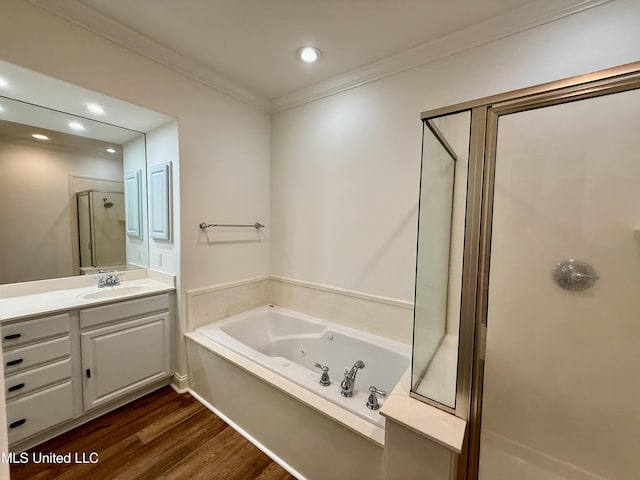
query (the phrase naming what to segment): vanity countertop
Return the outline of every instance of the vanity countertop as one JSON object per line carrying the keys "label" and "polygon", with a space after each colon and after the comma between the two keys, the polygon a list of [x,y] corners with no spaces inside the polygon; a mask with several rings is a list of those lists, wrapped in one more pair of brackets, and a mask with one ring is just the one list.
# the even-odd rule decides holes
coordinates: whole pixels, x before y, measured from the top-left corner
{"label": "vanity countertop", "polygon": [[112,302],[171,291],[175,290],[175,276],[151,270],[140,269],[128,271],[119,286],[98,288],[97,281],[91,277],[84,276],[55,279],[6,285],[0,285],[0,322],[4,322],[37,315],[42,315],[67,310],[84,308]]}

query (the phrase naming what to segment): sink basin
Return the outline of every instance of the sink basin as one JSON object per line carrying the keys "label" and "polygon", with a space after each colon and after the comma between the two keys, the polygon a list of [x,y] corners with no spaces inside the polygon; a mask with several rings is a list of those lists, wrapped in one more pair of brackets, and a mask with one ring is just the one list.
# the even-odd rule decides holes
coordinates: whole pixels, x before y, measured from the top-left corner
{"label": "sink basin", "polygon": [[130,286],[123,286],[107,287],[92,291],[83,295],[82,298],[89,299],[101,299],[116,298],[121,296],[137,294],[143,293],[147,291],[151,291],[153,287],[142,285],[134,285]]}

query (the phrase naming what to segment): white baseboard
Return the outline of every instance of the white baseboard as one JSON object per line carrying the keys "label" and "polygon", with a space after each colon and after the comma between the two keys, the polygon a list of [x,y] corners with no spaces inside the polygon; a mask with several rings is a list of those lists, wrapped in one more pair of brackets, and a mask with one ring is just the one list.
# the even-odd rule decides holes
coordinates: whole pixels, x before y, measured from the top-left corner
{"label": "white baseboard", "polygon": [[189,390],[189,380],[188,375],[182,375],[176,372],[171,379],[170,385],[176,392],[180,394],[187,393]]}

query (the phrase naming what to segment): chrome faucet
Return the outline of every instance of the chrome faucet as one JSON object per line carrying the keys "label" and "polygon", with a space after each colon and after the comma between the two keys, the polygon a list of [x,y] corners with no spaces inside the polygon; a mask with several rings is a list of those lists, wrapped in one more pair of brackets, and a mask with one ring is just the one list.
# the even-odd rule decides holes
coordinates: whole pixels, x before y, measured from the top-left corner
{"label": "chrome faucet", "polygon": [[344,378],[341,383],[341,395],[345,397],[351,397],[353,394],[355,380],[358,369],[366,368],[364,362],[359,359],[353,366],[350,370],[345,369],[345,373]]}
{"label": "chrome faucet", "polygon": [[329,367],[325,366],[322,365],[316,362],[314,366],[322,370],[322,374],[319,383],[322,386],[329,386],[331,383],[329,375],[328,376]]}
{"label": "chrome faucet", "polygon": [[370,386],[369,391],[370,392],[368,398],[366,405],[368,409],[375,410],[379,410],[380,406],[377,395],[384,397],[386,397],[387,391],[381,390],[374,386]]}
{"label": "chrome faucet", "polygon": [[120,285],[120,276],[124,274],[116,272],[108,272],[100,275],[98,282],[98,288],[111,287],[115,286]]}

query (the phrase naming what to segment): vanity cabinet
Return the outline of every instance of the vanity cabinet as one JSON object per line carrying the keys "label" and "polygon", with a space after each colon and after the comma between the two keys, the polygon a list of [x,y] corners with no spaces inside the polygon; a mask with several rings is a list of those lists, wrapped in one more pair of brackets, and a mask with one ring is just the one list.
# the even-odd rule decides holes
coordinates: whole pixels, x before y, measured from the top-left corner
{"label": "vanity cabinet", "polygon": [[71,319],[69,313],[44,317],[31,320],[8,323],[1,327],[2,337],[7,420],[9,442],[14,443],[41,431],[73,418],[74,408],[72,381],[71,338]]}
{"label": "vanity cabinet", "polygon": [[22,451],[54,436],[122,405],[168,382],[172,372],[171,337],[172,313],[174,309],[170,294],[165,293],[78,310],[71,310],[64,313],[4,322],[0,330],[2,336],[8,439],[12,450]]}
{"label": "vanity cabinet", "polygon": [[83,380],[83,400],[85,412],[171,375],[169,299],[168,295],[159,295],[80,311],[81,349]]}

